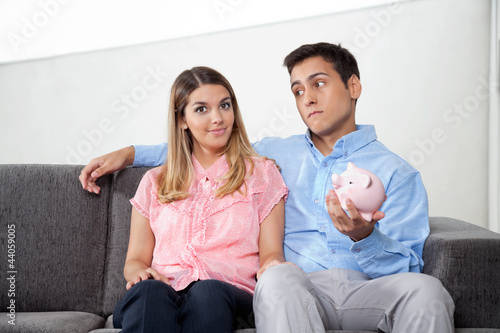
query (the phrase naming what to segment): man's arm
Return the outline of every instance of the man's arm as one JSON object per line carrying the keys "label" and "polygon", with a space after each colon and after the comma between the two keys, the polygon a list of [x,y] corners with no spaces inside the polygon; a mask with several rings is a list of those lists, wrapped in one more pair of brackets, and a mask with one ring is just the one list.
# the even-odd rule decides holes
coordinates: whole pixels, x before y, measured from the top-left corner
{"label": "man's arm", "polygon": [[421,272],[423,268],[422,254],[425,241],[429,233],[428,201],[426,192],[419,173],[413,173],[408,175],[396,184],[389,185],[387,192],[387,198],[381,209],[385,212],[385,217],[379,221],[378,225],[368,237],[352,244],[350,251],[354,256],[359,265],[367,275],[373,278],[403,272]]}
{"label": "man's arm", "polygon": [[167,143],[162,143],[162,144],[150,146],[130,146],[93,159],[83,168],[79,177],[82,187],[89,192],[98,194],[100,192],[100,188],[96,183],[97,179],[102,176],[122,169],[130,165],[134,167],[151,166],[157,166],[164,163],[166,157]]}
{"label": "man's arm", "polygon": [[132,167],[148,167],[152,166],[154,167],[159,166],[164,164],[167,156],[167,143],[163,143],[156,145],[135,145],[135,156],[133,162]]}

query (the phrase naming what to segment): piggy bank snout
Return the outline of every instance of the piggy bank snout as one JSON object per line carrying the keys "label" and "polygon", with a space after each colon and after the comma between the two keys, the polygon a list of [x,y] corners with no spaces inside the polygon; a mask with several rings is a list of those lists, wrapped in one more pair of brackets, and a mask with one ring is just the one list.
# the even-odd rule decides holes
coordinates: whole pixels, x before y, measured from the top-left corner
{"label": "piggy bank snout", "polygon": [[333,174],[331,178],[332,178],[332,182],[334,187],[337,188],[343,186],[343,181],[342,177],[337,174]]}

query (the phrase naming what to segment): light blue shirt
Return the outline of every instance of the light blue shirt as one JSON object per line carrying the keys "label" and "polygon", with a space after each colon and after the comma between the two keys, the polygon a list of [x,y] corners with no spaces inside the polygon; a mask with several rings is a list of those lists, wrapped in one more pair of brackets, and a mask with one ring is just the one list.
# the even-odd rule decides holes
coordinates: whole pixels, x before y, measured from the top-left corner
{"label": "light blue shirt", "polygon": [[[374,278],[401,272],[421,272],[423,267],[422,252],[424,244],[429,232],[427,195],[419,173],[403,159],[390,151],[377,140],[374,127],[358,125],[357,130],[343,137],[337,141],[331,154],[324,157],[314,145],[308,132],[304,135],[295,135],[287,138],[269,137],[253,145],[258,154],[274,159],[281,168],[281,173],[289,189],[288,199],[285,206],[285,230],[284,249],[285,259],[296,264],[306,272],[311,272],[332,268],[346,268],[362,271],[369,277]],[[379,221],[370,236],[357,242],[342,234],[334,227],[326,208],[325,195],[333,188],[331,177],[333,173],[340,174],[346,170],[348,162],[353,162],[356,166],[369,170],[380,178],[384,186],[387,198],[380,210],[385,213],[385,218]],[[166,157],[166,143],[154,146],[135,146],[136,153],[133,166],[152,166],[161,165]]]}

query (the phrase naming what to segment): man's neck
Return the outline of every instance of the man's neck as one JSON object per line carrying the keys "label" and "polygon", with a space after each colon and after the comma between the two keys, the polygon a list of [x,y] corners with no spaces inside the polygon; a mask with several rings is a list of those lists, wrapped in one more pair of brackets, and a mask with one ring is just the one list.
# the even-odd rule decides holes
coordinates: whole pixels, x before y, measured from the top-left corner
{"label": "man's neck", "polygon": [[322,154],[322,155],[327,156],[331,154],[334,146],[337,141],[344,136],[352,132],[356,131],[356,126],[354,123],[353,127],[346,128],[342,131],[337,131],[328,135],[318,135],[314,133],[310,132],[312,141],[314,145]]}

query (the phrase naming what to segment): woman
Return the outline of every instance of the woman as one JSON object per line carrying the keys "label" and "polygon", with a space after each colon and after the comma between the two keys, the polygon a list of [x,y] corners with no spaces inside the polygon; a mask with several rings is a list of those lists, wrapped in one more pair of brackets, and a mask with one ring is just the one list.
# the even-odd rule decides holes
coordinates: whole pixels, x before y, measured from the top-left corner
{"label": "woman", "polygon": [[274,162],[256,154],[249,143],[234,93],[230,84],[220,73],[208,67],[195,67],[180,74],[172,86],[169,109],[169,137],[167,161],[164,166],[148,171],[143,178],[135,195],[131,202],[133,206],[129,245],[124,271],[128,292],[117,305],[114,314],[114,325],[128,332],[233,332],[234,328],[248,326],[252,321],[252,297],[256,279],[268,268],[284,261],[282,247],[284,228],[284,205],[287,189]]}

